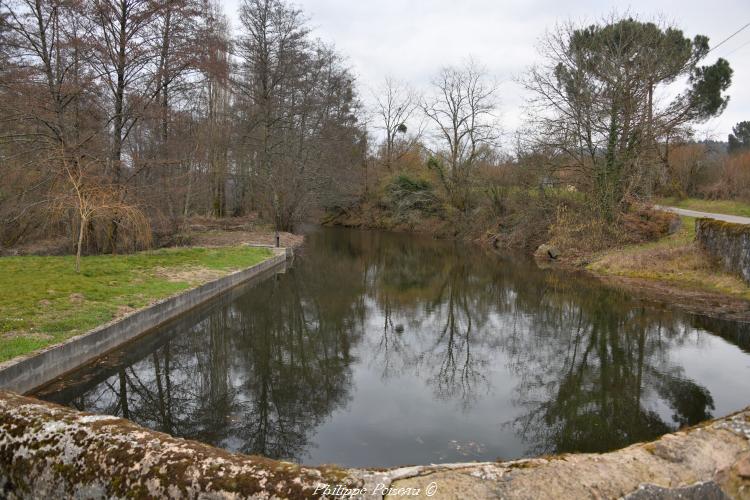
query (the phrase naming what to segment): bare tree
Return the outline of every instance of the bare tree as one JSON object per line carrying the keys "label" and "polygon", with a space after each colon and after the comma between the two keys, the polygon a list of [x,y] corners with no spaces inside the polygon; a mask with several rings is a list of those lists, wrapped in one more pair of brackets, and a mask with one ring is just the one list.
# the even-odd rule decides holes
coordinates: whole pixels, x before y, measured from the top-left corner
{"label": "bare tree", "polygon": [[2,18],[2,52],[7,58],[0,71],[0,97],[4,126],[0,141],[3,148],[2,176],[13,185],[13,196],[0,197],[1,210],[4,216],[2,233],[5,241],[16,242],[33,227],[48,227],[50,223],[48,215],[50,192],[65,174],[59,161],[50,160],[60,154],[74,158],[93,153],[96,149],[99,127],[96,123],[96,77],[91,68],[92,47],[90,41],[92,26],[86,17],[79,15],[84,3],[78,0],[13,0],[0,2],[0,14]]}
{"label": "bare tree", "polygon": [[[156,77],[156,89],[158,94],[160,122],[160,132],[162,144],[167,145],[169,137],[169,116],[173,87],[184,79],[186,75],[195,70],[205,58],[204,54],[211,49],[215,40],[211,39],[210,26],[215,15],[215,7],[207,12],[203,9],[211,9],[211,5],[202,5],[200,0],[164,0],[162,9],[156,11],[156,19],[150,27],[154,31],[148,38],[154,40],[154,52],[158,52],[158,63]],[[204,26],[203,20],[209,20],[209,27]]]}
{"label": "bare tree", "polygon": [[82,146],[81,105],[84,93],[89,92],[94,78],[89,68],[91,52],[90,39],[91,25],[75,11],[84,7],[80,0],[59,1],[49,0],[16,0],[10,2],[0,1],[6,20],[2,25],[7,32],[6,45],[10,52],[11,60],[0,83],[6,95],[8,111],[12,110],[8,117],[26,125],[23,133],[27,142],[48,150],[58,150],[61,146],[70,152]]}
{"label": "bare tree", "polygon": [[86,168],[91,162],[81,158],[71,161],[63,155],[58,159],[65,174],[67,184],[53,200],[52,205],[53,211],[64,212],[70,209],[74,209],[78,217],[78,234],[76,248],[75,271],[80,273],[80,264],[84,240],[89,223],[96,219],[102,219],[107,221],[113,217],[117,217],[122,225],[130,229],[136,242],[145,247],[151,243],[151,234],[149,221],[143,212],[137,207],[121,201],[118,195],[118,188],[106,182],[98,182],[95,176],[90,174],[99,170],[98,168]]}
{"label": "bare tree", "polygon": [[[86,240],[90,251],[116,251],[131,243],[124,235],[138,236],[128,226],[128,213],[115,207],[138,206],[154,225],[154,232],[169,241],[169,232],[179,230],[183,218],[200,213],[219,217],[257,211],[279,229],[288,229],[320,208],[354,202],[367,146],[366,135],[358,117],[360,106],[353,77],[338,53],[312,37],[301,12],[284,0],[243,0],[241,36],[233,41],[217,0],[0,0],[0,168],[5,182],[0,190],[0,240],[5,244],[19,245],[24,238],[70,236],[71,248]],[[87,206],[108,206],[93,211],[113,216],[108,225]],[[49,217],[49,209],[64,205],[59,218]],[[102,193],[112,198],[106,205]]]}
{"label": "bare tree", "polygon": [[500,136],[498,123],[495,116],[497,85],[488,80],[485,70],[470,60],[461,66],[444,68],[432,81],[433,93],[422,104],[423,111],[435,127],[435,145],[430,166],[436,169],[451,199],[451,203],[462,212],[469,209],[469,185],[471,177],[480,161],[497,145]]}
{"label": "bare tree", "polygon": [[253,108],[246,116],[247,131],[244,141],[255,143],[252,148],[255,161],[254,176],[265,192],[265,204],[271,207],[276,231],[282,227],[278,174],[280,158],[286,148],[284,144],[285,135],[281,132],[286,126],[281,106],[285,87],[298,77],[299,66],[308,30],[304,25],[301,11],[286,4],[280,0],[244,0],[240,9],[240,21],[244,31],[237,44],[238,54],[241,58],[241,72],[238,89],[248,104]]}
{"label": "bare tree", "polygon": [[[226,197],[225,188],[228,174],[229,152],[229,143],[231,127],[231,94],[229,68],[229,53],[230,47],[228,21],[216,11],[210,18],[208,29],[208,48],[205,60],[200,67],[204,77],[203,86],[205,108],[205,138],[212,192],[212,211],[215,216],[222,217],[226,214]],[[190,204],[186,203],[185,208],[186,213]]]}
{"label": "bare tree", "polygon": [[243,128],[243,146],[250,161],[250,178],[255,184],[252,188],[267,211],[272,213],[276,230],[288,230],[320,203],[325,192],[331,192],[348,183],[344,177],[335,179],[333,169],[346,169],[347,175],[359,170],[363,150],[362,131],[358,128],[357,115],[358,103],[354,89],[354,80],[336,52],[311,38],[300,11],[280,0],[245,0],[241,9],[242,34],[237,45],[237,53],[240,59],[240,73],[237,85],[238,110]]}
{"label": "bare tree", "polygon": [[375,111],[380,122],[378,126],[385,134],[384,143],[384,165],[390,170],[395,162],[397,161],[419,141],[422,133],[422,123],[417,124],[417,129],[408,140],[402,141],[399,145],[398,136],[405,137],[408,131],[408,123],[419,110],[420,102],[420,97],[415,90],[406,84],[391,77],[386,77],[381,87],[373,95],[375,102]]}
{"label": "bare tree", "polygon": [[93,0],[93,17],[96,21],[98,30],[96,36],[100,38],[97,48],[96,58],[98,69],[110,94],[111,137],[110,156],[115,184],[120,184],[122,177],[122,164],[123,144],[145,109],[159,94],[158,72],[154,64],[158,57],[153,45],[148,43],[150,32],[160,9],[158,4],[145,0]]}

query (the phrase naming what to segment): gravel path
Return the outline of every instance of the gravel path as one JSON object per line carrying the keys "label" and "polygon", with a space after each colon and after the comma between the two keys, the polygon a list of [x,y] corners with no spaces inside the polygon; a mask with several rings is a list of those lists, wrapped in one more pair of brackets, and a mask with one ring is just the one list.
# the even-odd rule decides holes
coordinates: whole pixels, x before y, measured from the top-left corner
{"label": "gravel path", "polygon": [[724,214],[712,213],[698,211],[668,206],[654,205],[656,209],[675,213],[679,215],[701,218],[710,218],[732,223],[743,224],[750,224],[750,217],[737,216]]}

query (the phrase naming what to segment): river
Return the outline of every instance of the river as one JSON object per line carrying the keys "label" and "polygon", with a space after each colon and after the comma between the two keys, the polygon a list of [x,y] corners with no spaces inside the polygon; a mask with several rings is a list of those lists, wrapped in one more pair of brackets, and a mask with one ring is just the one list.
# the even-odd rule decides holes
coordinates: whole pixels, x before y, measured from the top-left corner
{"label": "river", "polygon": [[328,463],[357,467],[522,458],[547,453],[608,451],[740,409],[750,404],[750,325],[684,313],[663,304],[634,299],[622,291],[605,287],[592,279],[540,268],[527,259],[492,255],[472,247],[410,235],[336,228],[315,228],[287,272],[248,283],[42,389],[36,396],[86,411],[123,416],[152,429],[233,450],[314,465]]}

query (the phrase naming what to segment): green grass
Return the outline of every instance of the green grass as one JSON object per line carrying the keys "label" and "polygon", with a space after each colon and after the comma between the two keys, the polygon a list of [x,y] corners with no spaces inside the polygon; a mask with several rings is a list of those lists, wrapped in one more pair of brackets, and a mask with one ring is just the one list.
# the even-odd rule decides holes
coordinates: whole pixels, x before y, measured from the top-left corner
{"label": "green grass", "polygon": [[741,216],[750,217],[750,204],[738,201],[730,200],[708,200],[692,198],[679,199],[675,198],[662,198],[654,201],[660,205],[671,206],[686,209],[699,211]]}
{"label": "green grass", "polygon": [[108,255],[83,257],[80,274],[74,272],[74,256],[52,257],[27,256],[0,258],[0,362],[53,344],[109,321],[118,316],[223,274],[250,266],[271,257],[272,252],[265,248],[237,247],[201,248],[168,249],[125,255]]}

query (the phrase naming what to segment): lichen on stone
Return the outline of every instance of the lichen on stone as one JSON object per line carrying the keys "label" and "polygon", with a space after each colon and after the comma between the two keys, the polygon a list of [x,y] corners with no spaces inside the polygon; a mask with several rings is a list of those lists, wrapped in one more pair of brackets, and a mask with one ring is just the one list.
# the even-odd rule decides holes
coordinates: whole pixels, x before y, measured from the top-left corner
{"label": "lichen on stone", "polygon": [[44,492],[57,492],[63,496],[75,497],[87,490],[85,497],[120,498],[152,497],[157,498],[261,498],[275,495],[282,498],[309,498],[319,482],[354,483],[359,481],[339,469],[327,467],[323,471],[265,458],[234,454],[202,444],[143,429],[129,421],[113,417],[88,415],[6,392],[0,392],[0,490],[10,498],[42,497]]}
{"label": "lichen on stone", "polygon": [[750,459],[750,410],[667,435],[652,443],[637,444],[611,453],[554,455],[508,462],[463,463],[366,470],[348,469],[332,466],[307,467],[257,456],[242,455],[145,429],[127,420],[111,417],[90,415],[0,390],[0,497],[12,499],[27,498],[211,498],[321,498],[325,485],[372,489],[379,487],[424,489],[433,482],[437,484],[437,498],[444,496],[487,498],[545,498],[617,497],[626,495],[647,483],[662,488],[712,481],[732,498],[750,490],[750,479],[746,478]]}

